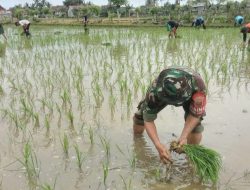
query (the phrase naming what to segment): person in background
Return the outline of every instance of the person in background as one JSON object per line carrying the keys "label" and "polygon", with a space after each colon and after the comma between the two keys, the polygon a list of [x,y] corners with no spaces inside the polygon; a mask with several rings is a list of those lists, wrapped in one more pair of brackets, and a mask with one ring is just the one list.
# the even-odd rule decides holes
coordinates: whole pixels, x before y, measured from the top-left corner
{"label": "person in background", "polygon": [[205,29],[206,29],[204,18],[201,16],[197,17],[197,18],[193,20],[192,25],[193,26],[198,27],[202,26],[204,30]]}
{"label": "person in background", "polygon": [[167,29],[169,32],[169,38],[175,37],[176,39],[177,35],[177,28],[179,27],[179,23],[175,21],[171,20],[167,22]]}
{"label": "person in background", "polygon": [[20,20],[14,23],[16,24],[14,25],[18,26],[22,26],[23,28],[23,34],[27,35],[26,36],[26,37],[30,37],[31,34],[30,34],[29,30],[30,26],[30,22],[27,20]]}
{"label": "person in background", "polygon": [[83,18],[83,21],[84,27],[87,27],[88,19],[87,15],[86,14]]}
{"label": "person in background", "polygon": [[3,25],[0,23],[0,35],[4,35],[3,36],[7,42],[7,38],[4,31]]}
{"label": "person in background", "polygon": [[[249,23],[245,25],[241,28],[240,32],[243,34],[243,41],[244,45],[246,45],[247,37],[247,33],[250,33],[250,23]],[[248,41],[248,46],[250,46],[250,38]]]}
{"label": "person in background", "polygon": [[235,21],[234,26],[238,26],[243,24],[244,22],[244,17],[239,15],[235,17]]}
{"label": "person in background", "polygon": [[171,157],[169,151],[161,142],[158,136],[156,126],[154,122],[159,112],[168,105],[172,105],[177,107],[182,106],[185,112],[184,118],[185,122],[184,127],[180,136],[178,142],[180,146],[187,143],[190,144],[199,144],[202,138],[202,133],[204,128],[201,124],[202,119],[205,115],[206,97],[206,89],[205,84],[200,75],[196,72],[189,68],[179,67],[169,67],[160,72],[158,76],[152,83],[149,87],[144,99],[139,103],[138,107],[138,111],[134,114],[133,121],[133,130],[135,135],[141,135],[145,130],[155,146],[158,151],[161,160],[165,163],[171,162]]}

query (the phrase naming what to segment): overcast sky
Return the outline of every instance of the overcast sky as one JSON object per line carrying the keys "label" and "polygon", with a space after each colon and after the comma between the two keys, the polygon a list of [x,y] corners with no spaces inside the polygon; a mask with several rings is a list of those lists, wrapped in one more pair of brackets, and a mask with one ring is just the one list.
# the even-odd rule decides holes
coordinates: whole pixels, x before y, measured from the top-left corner
{"label": "overcast sky", "polygon": [[[12,7],[16,5],[20,4],[24,5],[26,2],[30,4],[31,2],[32,4],[33,0],[0,0],[0,5],[4,6],[2,7],[9,9],[7,8]],[[145,0],[129,0],[128,2],[134,6],[138,6],[143,5],[145,4]],[[100,5],[106,5],[108,2],[108,0],[87,0],[86,2],[90,1],[95,4]],[[63,1],[65,0],[46,0],[49,2],[53,5],[63,5]]]}
{"label": "overcast sky", "polygon": [[[14,6],[19,4],[24,5],[26,2],[30,4],[34,1],[32,0],[0,0],[0,5],[7,9],[11,8],[9,7],[14,7]],[[145,5],[146,0],[128,0],[129,4],[135,7],[142,6],[140,5]],[[107,5],[108,1],[109,0],[86,0],[86,2],[90,2],[89,1],[97,5]],[[53,5],[63,5],[63,1],[65,0],[46,0],[49,2]],[[176,1],[174,0],[159,0],[159,4],[162,5],[167,2],[173,3]],[[188,1],[186,0],[181,0],[181,4],[184,4]],[[216,2],[216,0],[211,0],[212,2]],[[242,1],[240,0],[231,0],[234,1]]]}

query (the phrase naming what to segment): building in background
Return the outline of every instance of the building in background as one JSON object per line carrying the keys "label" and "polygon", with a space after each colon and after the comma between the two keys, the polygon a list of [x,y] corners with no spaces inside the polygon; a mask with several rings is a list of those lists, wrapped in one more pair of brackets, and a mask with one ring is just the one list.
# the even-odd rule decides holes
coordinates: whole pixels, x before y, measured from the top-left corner
{"label": "building in background", "polygon": [[11,11],[6,10],[5,8],[0,5],[0,21],[3,22],[8,22],[12,20],[12,15]]}

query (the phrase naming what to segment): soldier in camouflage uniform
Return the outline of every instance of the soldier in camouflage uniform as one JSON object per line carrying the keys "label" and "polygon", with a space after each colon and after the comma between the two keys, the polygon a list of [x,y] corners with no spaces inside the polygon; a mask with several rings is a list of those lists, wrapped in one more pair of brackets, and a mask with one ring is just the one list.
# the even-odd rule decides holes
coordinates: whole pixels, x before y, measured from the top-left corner
{"label": "soldier in camouflage uniform", "polygon": [[202,136],[203,127],[201,124],[202,117],[205,116],[206,94],[206,88],[204,83],[202,79],[199,74],[192,70],[187,68],[175,67],[171,67],[162,71],[157,78],[153,82],[149,88],[144,99],[140,102],[138,106],[138,111],[134,115],[134,123],[133,128],[135,134],[142,134],[145,128],[148,135],[151,139],[159,153],[160,157],[163,162],[171,161],[171,158],[168,149],[160,142],[154,122],[159,112],[168,105],[183,106],[185,113],[184,117],[185,119],[185,124],[183,129],[181,135],[178,140],[179,144],[182,145],[186,143],[193,144],[199,144],[201,140]]}

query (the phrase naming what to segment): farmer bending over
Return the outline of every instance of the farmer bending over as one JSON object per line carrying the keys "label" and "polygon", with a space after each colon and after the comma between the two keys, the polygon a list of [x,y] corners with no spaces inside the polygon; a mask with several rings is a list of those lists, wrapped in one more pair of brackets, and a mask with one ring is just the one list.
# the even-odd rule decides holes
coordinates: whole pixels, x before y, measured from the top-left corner
{"label": "farmer bending over", "polygon": [[84,15],[83,20],[84,27],[87,27],[88,19],[87,15]]}
{"label": "farmer bending over", "polygon": [[201,17],[197,17],[197,18],[193,20],[192,25],[193,26],[198,27],[202,26],[204,30],[205,29],[206,29],[204,18],[200,16]]}
{"label": "farmer bending over", "polygon": [[176,67],[169,67],[171,68],[164,69],[159,75],[152,83],[149,87],[144,99],[139,103],[138,107],[138,111],[135,113],[133,118],[134,122],[133,126],[134,134],[142,134],[145,128],[148,135],[152,141],[158,151],[161,160],[165,163],[171,161],[171,157],[169,151],[161,142],[158,136],[156,126],[154,122],[159,112],[168,105],[173,105],[177,107],[182,106],[185,112],[184,118],[185,122],[184,127],[180,136],[178,140],[179,145],[187,144],[199,144],[202,138],[203,125],[201,125],[201,121],[205,115],[206,95],[206,88],[204,83],[200,75],[194,71],[188,68]]}
{"label": "farmer bending over", "polygon": [[2,34],[5,39],[7,42],[7,38],[4,32],[4,29],[2,24],[0,22],[0,34],[1,36]]}
{"label": "farmer bending over", "polygon": [[27,38],[28,37],[30,36],[29,28],[30,26],[30,22],[27,20],[22,20],[15,22],[16,27],[17,26],[20,26],[20,24],[23,28],[23,33],[21,34],[25,34]]}
{"label": "farmer bending over", "polygon": [[169,38],[174,37],[176,38],[177,34],[176,32],[178,27],[179,27],[179,23],[176,22],[172,20],[171,20],[167,22],[167,29],[169,32]]}
{"label": "farmer bending over", "polygon": [[243,24],[244,22],[244,17],[239,15],[235,17],[235,21],[234,26],[238,26]]}
{"label": "farmer bending over", "polygon": [[[250,23],[247,24],[242,27],[240,32],[243,34],[243,42],[245,46],[247,39],[247,33],[250,33]],[[250,45],[250,38],[248,41],[248,45]]]}

